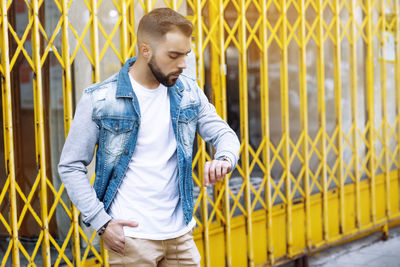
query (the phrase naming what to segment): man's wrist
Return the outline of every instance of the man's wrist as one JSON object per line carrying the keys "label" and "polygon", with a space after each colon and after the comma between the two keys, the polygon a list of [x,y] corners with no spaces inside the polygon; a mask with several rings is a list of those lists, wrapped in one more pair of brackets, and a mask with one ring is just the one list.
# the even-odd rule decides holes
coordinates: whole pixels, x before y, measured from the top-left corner
{"label": "man's wrist", "polygon": [[228,162],[231,166],[232,169],[232,163],[230,159],[229,158],[229,157],[224,156],[217,159],[219,160],[223,160]]}
{"label": "man's wrist", "polygon": [[97,232],[100,237],[105,231],[107,227],[111,220],[110,220],[106,222]]}

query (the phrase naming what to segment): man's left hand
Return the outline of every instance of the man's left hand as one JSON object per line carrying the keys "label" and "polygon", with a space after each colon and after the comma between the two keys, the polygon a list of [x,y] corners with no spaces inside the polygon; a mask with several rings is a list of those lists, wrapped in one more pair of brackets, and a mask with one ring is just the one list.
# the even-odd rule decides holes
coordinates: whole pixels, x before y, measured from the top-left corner
{"label": "man's left hand", "polygon": [[217,181],[218,181],[222,180],[225,176],[231,169],[231,165],[230,161],[225,159],[220,159],[222,160],[216,160],[208,161],[205,163],[204,170],[204,186],[208,186],[211,182],[214,186]]}

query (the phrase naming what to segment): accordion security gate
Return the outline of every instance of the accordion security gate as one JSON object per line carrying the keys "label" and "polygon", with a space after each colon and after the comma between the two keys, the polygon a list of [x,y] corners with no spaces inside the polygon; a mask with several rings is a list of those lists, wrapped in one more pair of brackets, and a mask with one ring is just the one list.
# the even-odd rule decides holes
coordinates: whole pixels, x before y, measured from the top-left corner
{"label": "accordion security gate", "polygon": [[[397,224],[400,218],[399,195],[400,141],[399,0],[203,0],[169,1],[87,0],[9,1],[1,0],[1,74],[4,147],[4,175],[0,180],[0,223],[3,243],[0,266],[65,266],[107,265],[107,253],[93,231],[85,230],[79,219],[79,213],[65,197],[65,187],[54,182],[55,171],[49,170],[58,163],[51,155],[52,111],[48,97],[52,77],[59,76],[61,95],[58,99],[63,121],[62,136],[66,136],[73,114],[74,99],[77,89],[102,80],[135,53],[135,26],[141,15],[156,7],[167,6],[184,13],[194,24],[193,47],[199,85],[203,88],[212,88],[209,94],[219,114],[232,125],[236,123],[241,142],[240,161],[236,170],[215,187],[202,188],[202,169],[206,160],[211,158],[212,150],[199,138],[193,157],[193,177],[196,188],[195,209],[196,226],[194,237],[202,257],[202,266],[254,266],[260,264],[277,264],[381,227],[387,233],[389,224]],[[35,175],[28,189],[22,187],[17,169],[18,159],[17,117],[24,113],[16,108],[17,102],[33,112]],[[21,60],[29,70],[31,82],[17,97],[16,73],[21,72]],[[28,218],[39,229],[36,234],[26,234],[23,230]],[[56,215],[61,212],[67,217],[63,227]],[[32,97],[31,104],[24,98],[27,91]],[[111,19],[105,22],[104,11]],[[80,71],[86,63],[88,71]]]}

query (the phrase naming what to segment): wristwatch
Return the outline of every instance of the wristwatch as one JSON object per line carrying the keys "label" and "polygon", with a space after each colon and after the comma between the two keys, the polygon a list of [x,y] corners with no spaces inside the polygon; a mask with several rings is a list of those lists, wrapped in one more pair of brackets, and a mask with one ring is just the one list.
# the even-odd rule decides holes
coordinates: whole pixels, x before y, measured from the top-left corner
{"label": "wristwatch", "polygon": [[224,156],[217,158],[217,160],[223,160],[229,162],[231,165],[232,168],[232,164],[231,161],[228,157]]}
{"label": "wristwatch", "polygon": [[98,235],[101,236],[105,231],[108,225],[111,220],[110,220],[104,224],[98,231]]}

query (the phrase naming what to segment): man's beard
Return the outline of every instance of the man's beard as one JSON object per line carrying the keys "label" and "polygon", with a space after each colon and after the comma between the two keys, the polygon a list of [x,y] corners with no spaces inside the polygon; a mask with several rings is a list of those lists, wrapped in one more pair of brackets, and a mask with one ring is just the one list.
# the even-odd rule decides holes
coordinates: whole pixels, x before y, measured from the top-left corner
{"label": "man's beard", "polygon": [[162,72],[159,67],[155,61],[153,55],[148,64],[148,65],[150,69],[157,81],[164,85],[164,86],[169,87],[173,86],[176,82],[178,78],[176,78],[170,79],[171,76],[175,75],[179,75],[183,72],[181,71],[177,71],[166,75],[163,73]]}

